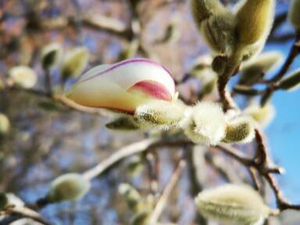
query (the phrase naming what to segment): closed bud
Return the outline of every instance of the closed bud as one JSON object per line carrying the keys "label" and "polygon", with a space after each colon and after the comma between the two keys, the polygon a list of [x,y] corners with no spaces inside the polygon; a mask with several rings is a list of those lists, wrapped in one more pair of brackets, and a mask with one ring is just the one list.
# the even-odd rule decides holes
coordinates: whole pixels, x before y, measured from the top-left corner
{"label": "closed bud", "polygon": [[142,157],[136,156],[133,157],[132,156],[127,165],[127,170],[129,174],[133,177],[135,177],[139,176],[142,172],[144,168],[145,167],[143,162],[141,158]]}
{"label": "closed bud", "polygon": [[212,68],[215,72],[219,74],[223,74],[223,72],[224,72],[228,62],[227,63],[228,59],[226,56],[219,55],[221,56],[216,56],[213,61],[212,64]]}
{"label": "closed bud", "polygon": [[9,78],[10,82],[15,85],[20,87],[28,89],[33,87],[36,84],[37,80],[37,75],[30,67],[24,66],[18,66],[11,68],[9,71]]}
{"label": "closed bud", "polygon": [[136,120],[135,118],[128,116],[124,116],[119,118],[118,118],[112,121],[107,124],[106,125],[107,128],[113,130],[133,131],[140,129],[140,125]]}
{"label": "closed bud", "polygon": [[132,210],[136,212],[138,211],[139,205],[141,203],[142,199],[139,193],[134,187],[129,184],[125,183],[124,183],[119,186],[119,192],[123,197],[126,201],[128,205],[128,207]]}
{"label": "closed bud", "polygon": [[175,89],[175,83],[169,71],[161,65],[147,59],[130,59],[111,65],[100,65],[90,70],[81,77],[68,94],[68,98],[69,98],[78,104],[88,107],[99,108],[104,108],[120,112],[124,112],[133,115],[138,107],[147,104],[154,100],[160,100],[166,102],[172,102],[176,98]]}
{"label": "closed bud", "polygon": [[9,132],[10,128],[10,122],[6,115],[1,113],[0,114],[0,138],[3,135],[7,134]]}
{"label": "closed bud", "polygon": [[240,70],[242,75],[239,83],[244,85],[248,85],[250,86],[260,81],[267,72],[271,72],[278,68],[278,66],[282,63],[283,59],[283,55],[278,52],[268,52],[262,54],[257,57],[242,64],[241,70]]}
{"label": "closed bud", "polygon": [[71,201],[75,201],[79,200],[89,191],[90,187],[90,181],[84,178],[82,175],[74,173],[69,173],[60,176],[55,179],[51,184],[50,190],[48,195],[47,198],[49,202],[54,202]]}
{"label": "closed bud", "polygon": [[42,67],[47,70],[52,69],[58,65],[61,59],[63,52],[63,50],[60,44],[56,43],[51,43],[43,48],[41,54]]}
{"label": "closed bud", "polygon": [[297,31],[298,32],[300,32],[300,13],[299,15],[300,7],[300,0],[291,0],[289,14],[288,12],[289,19],[292,24]]}
{"label": "closed bud", "polygon": [[145,211],[141,212],[134,216],[131,223],[129,224],[134,225],[149,225],[150,216],[149,212]]}
{"label": "closed bud", "polygon": [[280,82],[278,86],[281,89],[289,91],[294,91],[299,89],[300,87],[300,70],[293,72],[290,76],[286,78],[281,81]]}
{"label": "closed bud", "polygon": [[89,60],[89,52],[87,48],[83,47],[76,47],[78,48],[71,49],[67,54],[65,57],[62,67],[62,76],[64,80],[65,80],[71,77],[78,77],[83,72],[87,65]]}
{"label": "closed bud", "polygon": [[256,103],[252,103],[244,110],[244,114],[248,115],[254,119],[254,121],[255,121],[263,127],[264,127],[268,126],[275,116],[275,109],[272,104],[269,103],[262,107]]}
{"label": "closed bud", "polygon": [[195,106],[186,111],[185,115],[185,119],[182,119],[181,126],[184,130],[186,136],[194,142],[197,143],[209,145],[216,145],[224,138],[226,125],[225,121],[225,117],[220,105],[214,103],[206,102],[200,102]]}
{"label": "closed bud", "polygon": [[268,206],[266,206],[261,197],[258,193],[249,186],[228,184],[230,185],[226,185],[201,192],[195,199],[197,207],[200,213],[207,218],[220,222],[224,222],[229,224],[262,225],[271,212]]}
{"label": "closed bud", "polygon": [[244,143],[248,143],[252,141],[254,139],[255,135],[255,129],[254,124],[251,118],[241,116],[230,120],[227,125],[225,139],[224,137],[223,142],[228,143],[240,143],[240,144]]}
{"label": "closed bud", "polygon": [[25,205],[23,201],[18,197],[15,194],[11,193],[0,193],[0,211],[5,209],[5,208],[10,206],[13,207],[21,207]]}
{"label": "closed bud", "polygon": [[167,102],[163,101],[152,101],[148,103],[137,108],[134,116],[139,123],[141,127],[148,128],[154,127],[158,128],[167,129],[171,127],[177,126],[181,119],[183,118],[184,114],[186,108],[184,104],[178,101]]}

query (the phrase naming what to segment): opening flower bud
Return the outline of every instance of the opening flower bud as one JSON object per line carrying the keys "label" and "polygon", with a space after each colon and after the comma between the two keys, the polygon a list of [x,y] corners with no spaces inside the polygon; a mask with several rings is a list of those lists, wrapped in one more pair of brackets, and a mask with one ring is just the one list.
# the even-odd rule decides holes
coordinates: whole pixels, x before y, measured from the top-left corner
{"label": "opening flower bud", "polygon": [[289,14],[288,12],[289,19],[292,24],[298,33],[299,31],[300,33],[300,13],[299,15],[300,7],[300,0],[291,0]]}
{"label": "opening flower bud", "polygon": [[82,175],[74,173],[70,173],[59,176],[52,183],[47,198],[49,202],[73,201],[79,200],[89,191],[90,187],[90,181],[89,181],[82,176]]}
{"label": "opening flower bud", "polygon": [[41,53],[41,57],[42,67],[47,70],[52,69],[58,65],[61,59],[63,52],[63,50],[60,44],[56,43],[51,43],[43,48]]}
{"label": "opening flower bud", "polygon": [[225,135],[225,130],[226,126],[225,117],[220,105],[214,103],[206,102],[201,102],[187,111],[186,112],[186,118],[182,122],[181,126],[184,130],[186,136],[192,140],[193,142],[198,143],[209,145],[215,145],[219,143],[223,139]]}
{"label": "opening flower bud", "polygon": [[295,91],[299,89],[300,87],[300,70],[293,72],[290,76],[282,80],[279,84],[279,88],[284,90],[291,91]]}
{"label": "opening flower bud", "polygon": [[78,104],[89,107],[99,108],[103,108],[134,114],[135,110],[140,106],[148,103],[154,100],[158,100],[170,102],[175,98],[175,83],[167,69],[152,61],[145,59],[130,59],[111,65],[101,65],[93,68],[83,75],[75,85],[68,95],[69,98]]}
{"label": "opening flower bud", "polygon": [[252,141],[254,139],[255,135],[255,129],[254,124],[251,118],[245,117],[238,117],[229,121],[226,128],[226,134],[224,140],[223,138],[223,142],[230,143],[248,143]]}
{"label": "opening flower bud", "polygon": [[26,66],[18,66],[11,68],[9,71],[9,80],[15,85],[24,88],[28,89],[33,87],[36,84],[37,80],[37,74],[30,68]]}
{"label": "opening flower bud", "polygon": [[66,80],[71,77],[77,77],[83,72],[87,65],[89,60],[89,52],[87,48],[83,47],[76,47],[78,48],[71,49],[67,54],[65,57],[62,67],[62,76],[63,80]]}
{"label": "opening flower bud", "polygon": [[146,128],[156,127],[164,129],[167,129],[171,127],[177,126],[181,119],[183,118],[184,114],[186,108],[184,104],[178,101],[167,102],[165,101],[152,101],[144,105],[138,107],[135,112],[134,116],[140,125],[141,127]]}
{"label": "opening flower bud", "polygon": [[263,127],[264,127],[268,126],[275,116],[275,109],[273,105],[269,103],[270,104],[267,104],[263,107],[262,107],[256,103],[251,103],[244,111],[244,113],[250,116],[259,124]]}
{"label": "opening flower bud", "polygon": [[6,115],[1,113],[0,114],[0,138],[3,135],[7,134],[9,132],[10,128],[10,122]]}
{"label": "opening flower bud", "polygon": [[249,186],[229,184],[219,187],[203,191],[196,197],[195,201],[198,209],[201,214],[206,217],[213,220],[220,222],[226,222],[229,224],[249,224],[262,225],[264,221],[269,215],[271,211],[268,206],[266,206],[261,197],[258,193]]}

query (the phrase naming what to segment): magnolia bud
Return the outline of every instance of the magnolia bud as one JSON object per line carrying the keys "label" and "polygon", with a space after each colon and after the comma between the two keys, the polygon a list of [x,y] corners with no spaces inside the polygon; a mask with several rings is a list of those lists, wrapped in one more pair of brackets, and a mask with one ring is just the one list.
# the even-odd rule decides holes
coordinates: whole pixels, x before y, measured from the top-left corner
{"label": "magnolia bud", "polygon": [[220,55],[215,57],[212,63],[212,68],[215,72],[219,74],[223,74],[223,73],[225,70],[226,66],[228,62],[228,58],[225,56]]}
{"label": "magnolia bud", "polygon": [[116,130],[131,131],[140,129],[140,125],[136,120],[135,118],[129,116],[125,116],[116,119],[112,121],[105,125],[109,129]]}
{"label": "magnolia bud", "polygon": [[226,222],[229,224],[262,225],[264,221],[269,215],[271,211],[269,207],[265,205],[260,195],[250,187],[241,185],[234,185],[230,184],[219,187],[201,192],[196,198],[195,201],[199,211],[202,215],[208,218],[221,222]]}
{"label": "magnolia bud", "polygon": [[281,89],[289,91],[294,91],[299,89],[300,87],[300,70],[296,71],[294,71],[290,76],[286,78],[281,81],[280,82],[278,86]]}
{"label": "magnolia bud", "polygon": [[225,117],[220,105],[214,103],[206,102],[199,102],[196,106],[186,111],[185,119],[181,121],[181,126],[184,130],[186,136],[192,140],[193,142],[198,143],[209,145],[215,145],[219,143],[223,139],[225,135],[225,129],[226,125],[225,121]]}
{"label": "magnolia bud", "polygon": [[149,127],[156,127],[160,128],[167,129],[173,126],[177,126],[180,120],[183,118],[186,106],[183,103],[174,101],[170,102],[160,101],[152,101],[144,105],[140,106],[136,109],[134,117],[135,117],[142,127],[148,128]]}
{"label": "magnolia bud", "polygon": [[55,179],[52,183],[50,189],[47,199],[51,202],[72,201],[80,200],[89,190],[90,188],[90,181],[89,181],[82,176],[82,175],[74,173],[69,173],[60,176]]}
{"label": "magnolia bud", "polygon": [[77,77],[83,72],[87,65],[89,60],[89,52],[87,48],[83,47],[78,47],[69,51],[65,57],[62,68],[62,74],[63,80],[65,80],[71,77]]}
{"label": "magnolia bud", "polygon": [[142,212],[141,212],[134,216],[134,218],[133,218],[131,223],[129,224],[134,225],[149,225],[149,221],[150,217],[149,212],[145,211],[144,211]]}
{"label": "magnolia bud", "polygon": [[26,66],[18,66],[11,68],[9,71],[9,78],[12,83],[20,87],[28,89],[33,87],[36,84],[37,80],[37,74],[30,68]]}
{"label": "magnolia bud", "polygon": [[292,24],[297,31],[298,33],[300,30],[300,13],[299,15],[300,7],[300,0],[291,0],[289,14],[288,12],[289,19]]}
{"label": "magnolia bud", "polygon": [[253,121],[250,118],[246,117],[239,117],[233,119],[228,122],[226,129],[226,134],[224,140],[223,138],[223,142],[230,143],[248,143],[252,141],[255,136],[255,129]]}
{"label": "magnolia bud", "polygon": [[244,111],[245,114],[250,116],[251,117],[259,124],[263,127],[264,127],[268,126],[275,116],[275,109],[272,104],[267,104],[263,107],[261,107],[257,104],[255,103],[253,103],[249,105]]}
{"label": "magnolia bud", "polygon": [[111,65],[100,65],[90,70],[81,77],[68,95],[69,98],[78,104],[89,107],[109,109],[127,113],[133,115],[137,107],[144,105],[154,100],[161,100],[167,102],[171,102],[175,97],[175,83],[169,71],[162,66],[152,61],[145,59],[130,59]]}
{"label": "magnolia bud", "polygon": [[124,183],[119,186],[119,193],[123,196],[127,203],[129,208],[134,211],[137,212],[138,210],[139,204],[142,200],[142,199],[139,193],[135,188],[130,185],[126,183]]}
{"label": "magnolia bud", "polygon": [[245,45],[251,45],[256,43],[267,38],[271,29],[274,18],[275,6],[275,0],[246,0],[244,4],[242,4],[237,13],[237,29],[239,37],[239,41]]}
{"label": "magnolia bud", "polygon": [[10,122],[6,115],[1,113],[0,114],[0,138],[3,135],[7,134],[9,132],[10,128]]}
{"label": "magnolia bud", "polygon": [[283,59],[283,55],[278,52],[268,52],[262,54],[255,58],[249,61],[242,64],[241,71],[242,76],[240,80],[240,84],[248,85],[250,86],[260,81],[267,72],[271,72],[278,68],[278,66],[282,63]]}
{"label": "magnolia bud", "polygon": [[42,67],[47,70],[50,69],[52,69],[58,65],[61,59],[63,52],[62,47],[57,43],[51,43],[43,48],[41,54]]}
{"label": "magnolia bud", "polygon": [[25,205],[23,201],[18,197],[12,193],[0,193],[0,210],[4,210],[6,207],[11,206],[17,207],[21,207]]}

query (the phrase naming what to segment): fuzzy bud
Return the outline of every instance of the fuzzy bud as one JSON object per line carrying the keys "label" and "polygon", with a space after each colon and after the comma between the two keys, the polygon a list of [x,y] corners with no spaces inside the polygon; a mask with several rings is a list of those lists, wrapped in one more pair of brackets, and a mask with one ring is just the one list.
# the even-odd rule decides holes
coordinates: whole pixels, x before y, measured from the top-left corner
{"label": "fuzzy bud", "polygon": [[0,136],[4,135],[8,133],[10,129],[10,122],[6,115],[5,115],[1,113],[0,114]]}
{"label": "fuzzy bud", "polygon": [[289,19],[292,24],[298,33],[300,30],[300,13],[299,15],[300,7],[300,0],[291,0],[289,14],[288,12]]}
{"label": "fuzzy bud", "polygon": [[224,139],[223,138],[223,142],[228,143],[240,143],[240,144],[244,143],[248,143],[252,141],[254,139],[255,135],[254,128],[255,130],[254,124],[251,118],[245,117],[236,117],[238,118],[231,119],[228,123],[226,129],[226,135]]}
{"label": "fuzzy bud", "polygon": [[78,48],[71,49],[67,54],[65,57],[62,67],[62,74],[63,80],[66,80],[71,77],[77,77],[83,72],[87,65],[89,60],[89,52],[87,48],[83,47],[76,47]]}
{"label": "fuzzy bud", "polygon": [[260,195],[249,186],[237,185],[230,184],[219,187],[201,192],[195,199],[199,212],[204,216],[213,220],[221,222],[226,222],[229,224],[262,225],[264,221],[269,215],[271,211],[268,206],[266,206],[262,199]]}
{"label": "fuzzy bud", "polygon": [[269,103],[262,107],[259,105],[255,103],[253,103],[249,105],[244,111],[245,114],[248,115],[254,119],[254,121],[255,121],[263,127],[264,127],[268,126],[275,116],[275,108]]}
{"label": "fuzzy bud", "polygon": [[137,130],[140,129],[140,126],[138,122],[132,117],[128,116],[124,116],[116,119],[112,121],[107,124],[106,125],[107,128],[113,130],[131,131]]}
{"label": "fuzzy bud", "polygon": [[129,208],[134,211],[137,212],[138,210],[139,204],[142,200],[142,199],[138,191],[132,186],[126,183],[124,183],[119,186],[119,193],[123,196],[127,203]]}
{"label": "fuzzy bud", "polygon": [[184,130],[186,136],[192,140],[193,142],[198,143],[209,145],[216,145],[224,138],[226,125],[225,118],[224,114],[221,108],[218,104],[207,102],[200,102],[195,106],[186,111],[185,119],[181,121],[181,126]]}
{"label": "fuzzy bud", "polygon": [[149,212],[145,211],[144,211],[142,212],[141,212],[134,216],[134,218],[133,218],[131,223],[129,224],[134,225],[149,225],[149,222],[150,216]]}
{"label": "fuzzy bud", "polygon": [[24,88],[28,89],[33,87],[36,84],[37,80],[37,74],[30,68],[26,66],[18,66],[11,68],[9,71],[9,80],[15,85]]}
{"label": "fuzzy bud", "polygon": [[43,48],[41,54],[42,67],[46,70],[52,69],[58,65],[62,57],[63,51],[63,50],[60,44],[56,43],[51,43]]}
{"label": "fuzzy bud", "polygon": [[250,86],[260,81],[267,72],[271,72],[278,68],[278,66],[282,63],[283,59],[283,57],[281,53],[273,51],[275,52],[270,52],[264,53],[253,59],[242,64],[241,71],[242,77],[241,75],[240,84],[241,84]]}
{"label": "fuzzy bud", "polygon": [[290,76],[282,80],[279,84],[279,88],[284,90],[291,91],[295,91],[299,89],[300,87],[300,70],[293,72]]}
{"label": "fuzzy bud", "polygon": [[0,211],[4,209],[9,206],[19,207],[23,207],[25,205],[23,201],[18,197],[12,193],[0,193]]}
{"label": "fuzzy bud", "polygon": [[156,127],[164,129],[167,129],[171,127],[177,126],[180,120],[183,118],[186,106],[183,103],[175,101],[170,102],[162,101],[152,101],[148,103],[137,108],[134,116],[137,120],[139,122],[140,126],[145,128],[152,127]]}
{"label": "fuzzy bud", "polygon": [[90,187],[90,181],[89,181],[82,176],[82,175],[74,173],[67,173],[69,174],[65,174],[58,177],[52,182],[51,186],[47,199],[51,202],[71,201],[75,201],[79,200],[89,191]]}

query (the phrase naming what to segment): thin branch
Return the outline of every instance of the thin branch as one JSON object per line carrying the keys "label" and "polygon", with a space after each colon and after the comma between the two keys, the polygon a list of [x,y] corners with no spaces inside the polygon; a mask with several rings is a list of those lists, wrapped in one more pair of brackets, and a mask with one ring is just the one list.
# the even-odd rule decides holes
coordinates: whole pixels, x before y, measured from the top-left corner
{"label": "thin branch", "polygon": [[181,159],[178,164],[178,165],[171,178],[164,190],[159,200],[156,205],[154,210],[150,218],[150,220],[149,225],[156,225],[158,221],[161,214],[166,206],[167,202],[171,195],[173,190],[175,187],[181,175],[184,168],[185,168],[186,164],[185,160]]}

